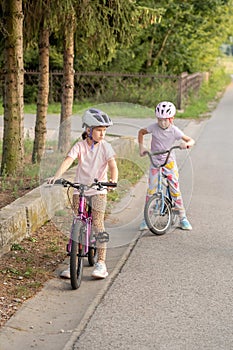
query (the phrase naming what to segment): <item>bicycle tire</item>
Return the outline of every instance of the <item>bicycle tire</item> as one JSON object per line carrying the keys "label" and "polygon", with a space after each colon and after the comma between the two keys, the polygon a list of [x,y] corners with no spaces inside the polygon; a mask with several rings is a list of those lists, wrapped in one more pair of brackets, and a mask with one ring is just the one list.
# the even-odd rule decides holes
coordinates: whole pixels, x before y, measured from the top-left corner
{"label": "bicycle tire", "polygon": [[162,235],[166,233],[170,228],[172,223],[172,214],[171,207],[169,199],[165,197],[164,200],[164,207],[162,211],[162,200],[159,196],[155,194],[155,195],[151,196],[147,202],[146,203],[144,210],[144,215],[146,223],[149,229],[153,234],[158,235]]}
{"label": "bicycle tire", "polygon": [[83,265],[84,247],[82,244],[82,229],[83,225],[81,221],[75,221],[77,220],[73,221],[71,236],[71,240],[70,261],[70,277],[72,289],[76,289],[80,287],[82,278],[83,269]]}
{"label": "bicycle tire", "polygon": [[77,289],[80,287],[82,279],[83,269],[83,263],[84,247],[82,244],[72,240],[71,246],[70,259],[70,273],[71,283],[72,289]]}

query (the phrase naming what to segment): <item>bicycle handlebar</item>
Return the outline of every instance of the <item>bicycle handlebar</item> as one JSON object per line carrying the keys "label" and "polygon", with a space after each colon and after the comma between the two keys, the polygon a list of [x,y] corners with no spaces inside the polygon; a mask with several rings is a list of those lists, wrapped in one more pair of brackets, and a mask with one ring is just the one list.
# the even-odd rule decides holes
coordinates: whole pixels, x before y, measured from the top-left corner
{"label": "bicycle handlebar", "polygon": [[99,182],[98,179],[94,179],[94,182],[90,185],[86,185],[78,183],[74,183],[67,180],[63,178],[59,178],[61,179],[57,179],[54,184],[59,184],[64,186],[65,187],[69,186],[74,188],[78,190],[83,189],[83,190],[87,190],[96,186],[97,186],[97,190],[102,190],[106,188],[107,187],[117,187],[117,183],[107,182]]}
{"label": "bicycle handlebar", "polygon": [[[172,151],[172,150],[177,149],[181,149],[181,147],[179,146],[174,146],[172,147],[168,150],[163,151],[159,151],[150,153],[149,151],[145,151],[144,154],[147,154],[149,157],[152,164],[155,168],[159,168],[165,166],[167,163],[170,155]],[[163,164],[160,165],[156,165],[153,160],[153,156],[157,155],[161,155],[163,154],[167,154],[167,156]]]}

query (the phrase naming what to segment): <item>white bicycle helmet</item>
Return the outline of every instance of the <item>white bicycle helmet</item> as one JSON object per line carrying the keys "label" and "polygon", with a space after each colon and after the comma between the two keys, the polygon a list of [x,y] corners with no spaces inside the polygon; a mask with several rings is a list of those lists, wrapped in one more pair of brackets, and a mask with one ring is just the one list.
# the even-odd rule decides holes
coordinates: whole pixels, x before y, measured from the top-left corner
{"label": "white bicycle helmet", "polygon": [[82,118],[82,127],[87,127],[94,128],[92,127],[102,126],[107,127],[113,125],[113,123],[112,121],[107,114],[100,110],[93,108],[89,108],[84,114]]}
{"label": "white bicycle helmet", "polygon": [[165,119],[166,118],[170,118],[174,117],[176,113],[176,109],[175,105],[172,102],[164,101],[162,102],[161,102],[156,106],[155,113],[157,118]]}

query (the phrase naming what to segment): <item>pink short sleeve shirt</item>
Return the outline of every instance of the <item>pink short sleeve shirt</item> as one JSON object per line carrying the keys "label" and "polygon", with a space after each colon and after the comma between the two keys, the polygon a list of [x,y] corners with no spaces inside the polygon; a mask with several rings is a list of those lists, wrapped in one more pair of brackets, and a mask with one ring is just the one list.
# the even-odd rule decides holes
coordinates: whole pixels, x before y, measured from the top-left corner
{"label": "pink short sleeve shirt", "polygon": [[[75,178],[75,182],[81,183],[87,185],[93,184],[95,177],[100,181],[107,181],[108,161],[114,157],[115,153],[112,147],[109,143],[104,140],[100,141],[92,150],[85,139],[76,143],[71,149],[68,154],[68,156],[74,159],[77,159],[78,161]],[[106,193],[106,190],[100,192],[91,188],[90,190],[86,191],[85,195],[91,195],[103,193]]]}

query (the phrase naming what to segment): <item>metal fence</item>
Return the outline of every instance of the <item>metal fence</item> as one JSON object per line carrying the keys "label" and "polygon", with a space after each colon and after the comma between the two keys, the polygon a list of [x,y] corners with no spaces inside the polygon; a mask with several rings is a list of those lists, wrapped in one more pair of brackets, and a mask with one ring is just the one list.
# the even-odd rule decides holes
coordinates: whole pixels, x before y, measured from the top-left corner
{"label": "metal fence", "polygon": [[[125,102],[143,105],[148,107],[152,107],[161,100],[169,100],[175,103],[178,109],[183,109],[190,93],[198,93],[203,80],[203,73],[197,73],[192,74],[184,73],[180,75],[144,74],[97,72],[76,72],[74,76],[74,101],[90,101],[95,103],[118,102]],[[24,93],[25,103],[36,103],[37,98],[39,71],[26,71],[24,77],[25,78]],[[63,71],[51,71],[49,81],[50,87],[49,102],[61,102]],[[4,75],[1,71],[0,85],[1,84],[0,94],[3,98]]]}

